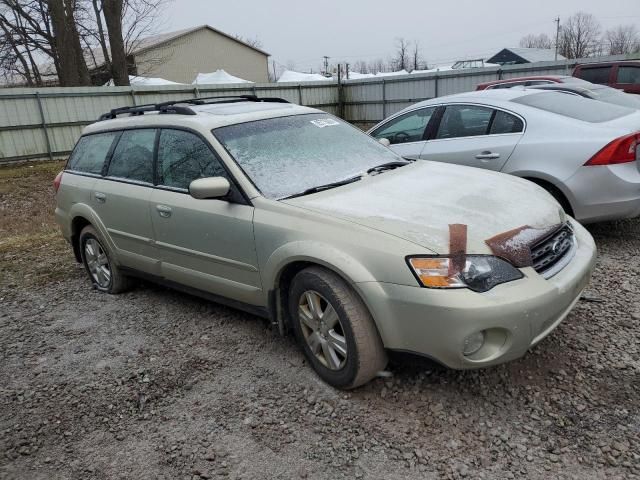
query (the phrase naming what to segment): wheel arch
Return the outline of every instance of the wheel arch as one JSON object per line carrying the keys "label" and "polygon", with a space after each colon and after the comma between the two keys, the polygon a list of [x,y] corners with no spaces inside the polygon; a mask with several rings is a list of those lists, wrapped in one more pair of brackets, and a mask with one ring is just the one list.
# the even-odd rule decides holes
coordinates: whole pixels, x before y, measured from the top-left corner
{"label": "wheel arch", "polygon": [[571,193],[554,178],[540,172],[516,172],[511,174],[529,181],[543,188],[553,195],[569,215],[574,216],[575,211],[574,206],[575,201]]}
{"label": "wheel arch", "polygon": [[357,287],[357,282],[368,281],[375,281],[373,275],[359,262],[331,246],[310,242],[303,246],[300,241],[293,245],[285,245],[274,252],[263,269],[263,282],[269,286],[269,310],[273,319],[277,321],[281,333],[285,333],[289,327],[289,316],[287,311],[289,287],[296,274],[308,267],[315,266],[325,268],[338,276],[354,289],[365,305],[369,308],[368,304]]}

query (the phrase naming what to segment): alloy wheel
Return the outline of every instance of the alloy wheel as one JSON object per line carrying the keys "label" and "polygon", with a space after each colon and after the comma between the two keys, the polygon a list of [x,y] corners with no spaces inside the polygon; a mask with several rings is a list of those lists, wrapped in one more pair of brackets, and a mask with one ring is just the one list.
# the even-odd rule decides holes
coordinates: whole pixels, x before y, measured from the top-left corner
{"label": "alloy wheel", "polygon": [[347,358],[347,344],[343,328],[338,314],[332,305],[321,295],[317,291],[310,290],[303,293],[299,300],[298,316],[304,338],[313,355],[326,367],[332,370],[339,370],[345,365]]}
{"label": "alloy wheel", "polygon": [[94,282],[101,288],[108,288],[111,280],[111,271],[109,261],[105,251],[99,242],[94,238],[89,238],[85,243],[84,250],[87,267]]}

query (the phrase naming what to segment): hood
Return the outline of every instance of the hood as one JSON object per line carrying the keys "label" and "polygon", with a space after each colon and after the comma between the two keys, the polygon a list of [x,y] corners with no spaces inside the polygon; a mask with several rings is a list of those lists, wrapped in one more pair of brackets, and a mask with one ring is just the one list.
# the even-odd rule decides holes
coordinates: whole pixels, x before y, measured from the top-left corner
{"label": "hood", "polygon": [[366,177],[357,182],[318,193],[282,201],[288,204],[346,220],[396,236],[426,248],[437,254],[448,254],[450,247],[449,224],[463,224],[467,226],[467,254],[491,254],[490,250],[485,241],[500,234],[525,226],[543,229],[565,221],[564,213],[558,204],[546,191],[532,183],[515,177],[485,170],[427,161],[418,161],[412,164],[376,175]]}

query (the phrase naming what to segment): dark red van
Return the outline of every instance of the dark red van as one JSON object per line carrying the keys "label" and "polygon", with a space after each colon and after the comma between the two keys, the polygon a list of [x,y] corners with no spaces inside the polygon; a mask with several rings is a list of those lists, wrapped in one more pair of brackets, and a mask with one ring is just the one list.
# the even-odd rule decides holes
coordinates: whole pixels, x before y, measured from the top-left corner
{"label": "dark red van", "polygon": [[577,65],[573,72],[573,76],[594,83],[607,85],[611,87],[625,91],[627,93],[640,94],[640,61],[621,61],[615,62],[596,63]]}

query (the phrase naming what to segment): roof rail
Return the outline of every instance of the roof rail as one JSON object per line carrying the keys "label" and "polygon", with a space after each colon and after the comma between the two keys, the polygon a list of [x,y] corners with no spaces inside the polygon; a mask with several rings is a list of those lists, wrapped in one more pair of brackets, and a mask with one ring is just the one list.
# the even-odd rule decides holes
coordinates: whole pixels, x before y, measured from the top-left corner
{"label": "roof rail", "polygon": [[258,97],[254,95],[239,95],[235,96],[216,96],[195,98],[170,101],[155,104],[121,107],[113,109],[99,117],[98,121],[114,119],[119,115],[129,114],[131,116],[143,115],[148,112],[157,112],[161,114],[196,115],[196,112],[187,106],[181,106],[180,104],[194,105],[195,106],[200,105],[221,103],[254,102],[289,103],[287,100],[275,97]]}

